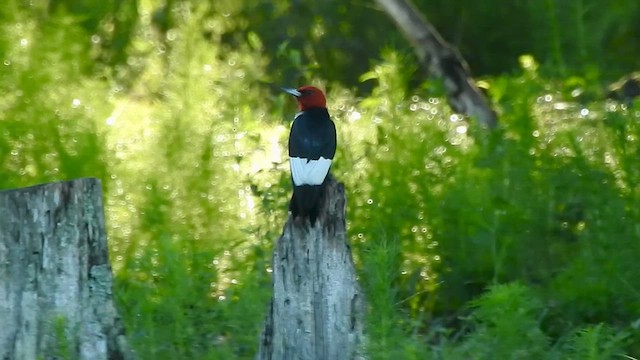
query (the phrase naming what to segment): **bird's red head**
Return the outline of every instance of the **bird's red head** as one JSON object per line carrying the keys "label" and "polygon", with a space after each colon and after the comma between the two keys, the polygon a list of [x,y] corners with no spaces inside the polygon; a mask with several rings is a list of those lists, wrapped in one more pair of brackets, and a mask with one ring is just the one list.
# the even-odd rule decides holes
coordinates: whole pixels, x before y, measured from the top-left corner
{"label": "bird's red head", "polygon": [[292,95],[295,96],[298,102],[298,106],[301,111],[306,110],[310,108],[326,108],[326,99],[324,94],[321,90],[316,87],[312,86],[303,86],[297,89],[284,88],[283,90]]}

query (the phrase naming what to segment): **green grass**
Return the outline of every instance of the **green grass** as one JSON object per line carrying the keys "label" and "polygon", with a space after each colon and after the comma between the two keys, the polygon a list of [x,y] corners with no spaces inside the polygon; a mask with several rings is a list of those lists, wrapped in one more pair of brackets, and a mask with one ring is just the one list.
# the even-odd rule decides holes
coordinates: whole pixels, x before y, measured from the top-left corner
{"label": "green grass", "polygon": [[[640,251],[640,169],[640,111],[600,100],[602,92],[590,77],[546,78],[533,57],[523,55],[518,73],[486,79],[500,116],[500,128],[490,134],[472,121],[451,113],[436,83],[427,82],[410,91],[415,71],[410,58],[388,49],[361,79],[372,85],[372,93],[360,99],[341,85],[310,78],[303,80],[327,87],[340,144],[333,173],[347,185],[350,240],[368,303],[367,334],[372,359],[493,359],[612,359],[639,355],[640,271],[635,262]],[[265,84],[272,80],[260,40],[255,33],[247,45],[228,46],[221,40],[230,20],[208,9],[185,6],[173,14],[176,25],[169,37],[157,33],[150,17],[139,17],[126,68],[99,61],[101,52],[92,45],[86,22],[62,12],[44,18],[39,7],[1,13],[6,21],[0,25],[0,49],[10,64],[0,67],[0,165],[0,189],[94,175],[103,180],[111,259],[115,273],[115,298],[126,325],[129,341],[142,359],[252,359],[270,296],[270,259],[272,247],[284,223],[290,186],[284,147],[290,118],[296,111],[291,99]],[[283,56],[297,57],[283,47]]]}

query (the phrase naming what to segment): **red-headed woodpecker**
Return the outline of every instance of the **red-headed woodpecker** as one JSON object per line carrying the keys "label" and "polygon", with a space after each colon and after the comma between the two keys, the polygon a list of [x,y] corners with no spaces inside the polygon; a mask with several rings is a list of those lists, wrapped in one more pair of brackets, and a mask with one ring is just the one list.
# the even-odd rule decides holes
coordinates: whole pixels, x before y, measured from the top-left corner
{"label": "red-headed woodpecker", "polygon": [[321,90],[312,86],[303,86],[297,89],[284,88],[282,89],[296,98],[300,112],[296,114],[291,129],[289,139],[289,153],[291,174],[293,185],[293,194],[289,207],[293,217],[309,218],[312,227],[318,216],[324,191],[324,187],[336,149],[336,130],[326,107],[326,98]]}

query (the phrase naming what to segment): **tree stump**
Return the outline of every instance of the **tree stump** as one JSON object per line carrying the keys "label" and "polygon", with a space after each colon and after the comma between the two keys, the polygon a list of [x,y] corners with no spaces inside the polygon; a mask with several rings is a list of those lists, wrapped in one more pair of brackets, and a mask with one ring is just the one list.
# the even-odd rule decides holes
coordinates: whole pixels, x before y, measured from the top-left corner
{"label": "tree stump", "polygon": [[123,326],[112,300],[112,277],[107,248],[100,181],[96,179],[81,179],[68,182],[46,184],[23,189],[0,192],[0,360],[41,359],[131,359],[133,355],[126,344]]}
{"label": "tree stump", "polygon": [[357,282],[355,269],[346,236],[345,203],[344,186],[329,178],[322,209],[314,227],[310,227],[309,222],[294,221],[290,215],[274,250],[272,265],[273,271],[273,295],[261,339],[257,359],[289,360],[355,359],[363,358],[363,341],[364,301],[362,292]]}

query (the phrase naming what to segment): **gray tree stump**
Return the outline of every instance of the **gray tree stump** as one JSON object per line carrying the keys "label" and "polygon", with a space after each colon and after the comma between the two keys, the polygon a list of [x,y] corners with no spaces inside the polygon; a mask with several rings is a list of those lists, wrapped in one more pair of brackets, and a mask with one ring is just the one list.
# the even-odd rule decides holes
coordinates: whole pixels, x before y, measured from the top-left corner
{"label": "gray tree stump", "polygon": [[124,329],[112,300],[112,277],[107,248],[100,181],[96,179],[80,179],[75,181],[47,184],[23,189],[0,192],[0,360],[65,359],[128,359],[132,358],[124,337]]}
{"label": "gray tree stump", "polygon": [[363,341],[364,301],[362,292],[356,280],[356,274],[346,234],[345,206],[346,202],[343,185],[330,178],[323,207],[314,227],[310,228],[308,221],[301,223],[289,217],[274,250],[272,265],[273,271],[273,295],[262,335],[257,359],[288,360],[326,360],[359,359],[363,357]]}

